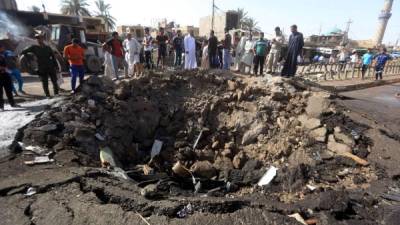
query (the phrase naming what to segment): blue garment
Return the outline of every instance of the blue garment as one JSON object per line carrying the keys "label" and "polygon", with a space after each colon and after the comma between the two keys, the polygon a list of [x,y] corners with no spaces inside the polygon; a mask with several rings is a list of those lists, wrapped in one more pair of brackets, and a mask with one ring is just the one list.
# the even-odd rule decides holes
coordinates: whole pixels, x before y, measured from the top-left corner
{"label": "blue garment", "polygon": [[[20,71],[17,69],[12,69],[11,71],[10,69],[10,74],[12,78],[13,78],[17,81],[18,85],[18,91],[22,92],[23,90],[23,81]],[[13,86],[13,92],[16,93],[17,91],[14,85]]]}
{"label": "blue garment", "polygon": [[231,57],[230,50],[226,49],[223,49],[223,69],[225,70],[229,70],[231,65]]}
{"label": "blue garment", "polygon": [[70,72],[72,77],[71,80],[71,87],[74,92],[76,88],[76,81],[79,76],[79,82],[81,85],[84,79],[84,66],[82,65],[71,65],[70,68]]}
{"label": "blue garment", "polygon": [[390,58],[387,54],[383,53],[384,54],[380,54],[375,57],[376,61],[376,67],[382,68],[384,67],[386,63]]}
{"label": "blue garment", "polygon": [[371,65],[373,59],[373,55],[370,53],[365,53],[362,58],[363,64],[364,65]]}

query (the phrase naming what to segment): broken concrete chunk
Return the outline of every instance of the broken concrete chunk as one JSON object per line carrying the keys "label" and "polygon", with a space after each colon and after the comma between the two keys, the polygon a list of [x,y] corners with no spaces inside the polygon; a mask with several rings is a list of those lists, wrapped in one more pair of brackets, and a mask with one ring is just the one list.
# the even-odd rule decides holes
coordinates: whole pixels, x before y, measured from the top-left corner
{"label": "broken concrete chunk", "polygon": [[239,169],[240,169],[245,165],[248,160],[248,159],[247,155],[243,152],[239,152],[233,159],[232,163],[233,163],[234,168]]}
{"label": "broken concrete chunk", "polygon": [[317,128],[321,126],[321,122],[320,119],[314,118],[310,118],[306,115],[303,114],[298,117],[298,120],[301,122],[302,126],[306,128],[307,129],[312,130]]}
{"label": "broken concrete chunk", "polygon": [[247,145],[253,143],[257,138],[257,137],[265,131],[265,125],[260,123],[259,124],[255,123],[250,127],[250,128],[244,135],[242,139],[242,143],[243,145]]}
{"label": "broken concrete chunk", "polygon": [[333,136],[334,135],[330,135],[328,139],[328,142],[327,147],[329,150],[338,154],[346,153],[350,153],[352,152],[351,148],[347,145],[340,143],[336,142],[336,141]]}
{"label": "broken concrete chunk", "polygon": [[322,113],[329,111],[330,102],[328,98],[329,98],[329,94],[327,94],[322,92],[314,94],[310,97],[309,98],[307,103],[306,112],[310,117],[318,118]]}
{"label": "broken concrete chunk", "polygon": [[235,81],[229,80],[227,81],[228,89],[229,91],[233,91],[237,89],[237,85]]}
{"label": "broken concrete chunk", "polygon": [[201,177],[208,178],[210,179],[216,175],[216,170],[213,166],[209,161],[198,161],[192,165],[190,170],[196,175]]}
{"label": "broken concrete chunk", "polygon": [[324,142],[326,141],[327,129],[326,127],[322,127],[311,131],[310,133],[311,137],[313,137],[316,141],[320,142]]}

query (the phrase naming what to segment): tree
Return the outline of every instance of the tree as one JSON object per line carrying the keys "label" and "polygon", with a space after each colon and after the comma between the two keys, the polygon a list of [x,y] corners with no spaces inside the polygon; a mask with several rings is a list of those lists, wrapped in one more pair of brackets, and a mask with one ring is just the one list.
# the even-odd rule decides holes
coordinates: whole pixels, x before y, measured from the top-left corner
{"label": "tree", "polygon": [[87,7],[90,5],[87,2],[87,0],[62,0],[61,3],[62,3],[61,12],[66,15],[74,15],[78,16],[79,15],[86,16],[90,16],[90,13]]}
{"label": "tree", "polygon": [[40,12],[41,10],[38,6],[34,5],[30,7],[30,10],[34,12]]}
{"label": "tree", "polygon": [[113,30],[115,27],[116,23],[116,19],[112,16],[110,15],[111,5],[104,2],[104,0],[97,0],[95,3],[96,6],[98,11],[96,12],[95,13],[97,17],[103,18],[107,26],[107,31]]}
{"label": "tree", "polygon": [[253,31],[260,31],[260,28],[256,25],[258,25],[258,22],[253,18],[250,17],[246,18],[243,22],[242,30],[243,29]]}
{"label": "tree", "polygon": [[248,16],[248,12],[245,11],[244,8],[238,8],[236,11],[238,14],[239,27],[242,28],[243,26],[244,21],[246,20]]}

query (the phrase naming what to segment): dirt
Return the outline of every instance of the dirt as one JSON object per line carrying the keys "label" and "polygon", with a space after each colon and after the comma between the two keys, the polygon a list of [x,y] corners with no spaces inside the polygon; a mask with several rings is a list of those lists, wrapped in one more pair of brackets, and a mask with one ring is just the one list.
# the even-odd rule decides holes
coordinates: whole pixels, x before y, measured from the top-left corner
{"label": "dirt", "polygon": [[[267,81],[262,78],[247,78],[224,72],[193,71],[157,73],[115,84],[108,80],[91,77],[79,89],[78,94],[47,110],[18,133],[13,148],[14,154],[0,162],[0,214],[5,224],[300,224],[288,215],[298,213],[306,220],[314,219],[320,224],[396,224],[399,210],[398,203],[381,198],[382,194],[400,188],[400,173],[394,163],[400,158],[391,154],[400,143],[366,118],[350,113],[327,93],[321,93],[298,88],[290,81],[274,78]],[[24,161],[32,159],[32,155],[25,155],[17,141],[49,150],[55,162],[50,164],[27,166]],[[338,143],[348,145],[354,155],[367,160],[370,164],[364,167],[349,158],[337,155],[327,150],[328,135],[333,135]],[[123,179],[110,168],[101,168],[98,150],[103,147],[109,147],[129,179]],[[272,164],[278,168],[277,175],[270,185],[262,187],[255,185]],[[197,181],[194,185],[191,177],[179,176],[170,169],[178,160],[187,168],[191,168]],[[326,127],[325,138],[314,138],[312,129],[306,128],[304,123],[320,119],[319,129]],[[151,160],[149,155],[155,139],[163,141],[162,153]],[[38,192],[31,196],[24,196],[30,186]],[[142,164],[146,164],[154,173],[144,174]],[[189,203],[192,211],[182,214]],[[95,134],[100,134],[105,140],[96,139]],[[201,133],[196,149],[192,148]],[[324,109],[316,109],[321,102]]]}

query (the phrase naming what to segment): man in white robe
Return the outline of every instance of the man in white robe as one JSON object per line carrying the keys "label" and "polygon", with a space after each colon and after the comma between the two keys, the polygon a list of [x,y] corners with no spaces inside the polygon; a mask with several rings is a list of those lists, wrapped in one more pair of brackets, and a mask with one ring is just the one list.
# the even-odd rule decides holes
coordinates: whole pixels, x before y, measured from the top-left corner
{"label": "man in white robe", "polygon": [[126,53],[126,62],[127,60],[129,67],[128,68],[129,75],[133,75],[134,73],[134,68],[135,64],[140,63],[140,57],[141,45],[134,37],[133,38],[131,33],[129,33],[127,34],[127,38],[123,43],[123,48],[125,49]]}
{"label": "man in white robe", "polygon": [[189,34],[185,37],[184,41],[185,55],[185,66],[184,68],[188,70],[196,69],[197,68],[196,49],[196,43],[193,30],[190,30]]}
{"label": "man in white robe", "polygon": [[241,71],[242,65],[241,61],[243,56],[245,52],[245,46],[247,39],[246,35],[243,31],[241,34],[241,38],[236,48],[235,63],[234,67],[237,72]]}

